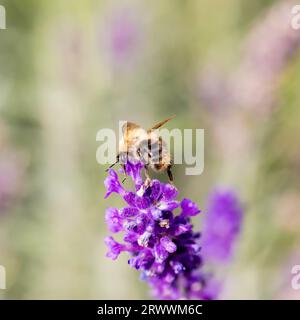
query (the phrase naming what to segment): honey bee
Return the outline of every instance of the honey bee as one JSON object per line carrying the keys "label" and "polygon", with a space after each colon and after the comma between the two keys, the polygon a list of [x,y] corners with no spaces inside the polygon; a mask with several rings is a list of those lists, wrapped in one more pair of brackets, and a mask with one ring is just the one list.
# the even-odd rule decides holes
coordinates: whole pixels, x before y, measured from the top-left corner
{"label": "honey bee", "polygon": [[[127,160],[134,162],[139,161],[143,163],[145,169],[146,183],[149,183],[151,180],[149,172],[149,168],[156,172],[167,172],[168,177],[171,184],[174,182],[171,170],[173,163],[165,141],[159,136],[157,130],[169,121],[175,117],[175,115],[156,124],[149,129],[145,130],[137,124],[130,122],[125,123],[122,128],[122,138],[119,144],[119,151],[116,160],[117,161],[108,168],[110,168],[119,162],[123,168]],[[122,181],[124,182],[126,178]]]}

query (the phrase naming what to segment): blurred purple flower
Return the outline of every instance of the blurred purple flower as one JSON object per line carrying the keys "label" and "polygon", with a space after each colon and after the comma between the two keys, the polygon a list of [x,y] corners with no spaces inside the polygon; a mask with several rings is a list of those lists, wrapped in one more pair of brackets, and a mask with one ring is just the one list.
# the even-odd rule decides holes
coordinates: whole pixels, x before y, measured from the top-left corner
{"label": "blurred purple flower", "polygon": [[[111,237],[106,237],[105,242],[109,249],[107,256],[115,260],[121,252],[128,252],[131,256],[128,262],[131,267],[141,271],[141,278],[147,281],[151,287],[154,297],[161,299],[214,299],[218,290],[213,290],[213,286],[208,287],[212,279],[202,271],[202,259],[200,253],[200,233],[194,232],[189,218],[200,213],[200,211],[195,203],[188,199],[184,199],[180,202],[175,200],[178,194],[177,190],[173,185],[161,183],[157,180],[153,180],[147,185],[141,183],[141,176],[140,172],[143,166],[139,163],[135,164],[127,163],[125,167],[126,173],[131,176],[135,184],[136,192],[124,190],[120,183],[116,172],[110,169],[109,175],[104,182],[109,194],[113,191],[121,195],[128,205],[122,209],[108,208],[106,215],[106,221],[110,230],[114,232],[124,231],[123,243],[118,243]],[[180,212],[176,215],[173,210],[180,208]]]}
{"label": "blurred purple flower", "polygon": [[240,232],[243,214],[240,202],[234,192],[227,190],[226,191],[216,190],[211,195],[208,203],[207,212],[204,222],[202,245],[203,249],[202,254],[206,260],[217,262],[226,262],[232,257],[233,247]]}
{"label": "blurred purple flower", "polygon": [[300,42],[300,32],[296,31],[290,26],[291,16],[291,4],[285,1],[280,1],[272,6],[266,13],[265,16],[256,23],[244,42],[241,60],[237,67],[231,74],[227,74],[221,70],[213,66],[206,67],[201,75],[200,84],[197,90],[197,96],[213,111],[226,111],[242,107],[248,109],[256,114],[268,115],[274,107],[276,101],[275,90],[277,88],[280,76],[291,60],[299,50]]}
{"label": "blurred purple flower", "polygon": [[106,27],[106,32],[107,49],[113,63],[121,64],[132,61],[134,57],[136,57],[137,50],[140,44],[141,38],[141,23],[139,23],[138,17],[137,13],[130,9],[126,8],[113,12],[108,23]]}

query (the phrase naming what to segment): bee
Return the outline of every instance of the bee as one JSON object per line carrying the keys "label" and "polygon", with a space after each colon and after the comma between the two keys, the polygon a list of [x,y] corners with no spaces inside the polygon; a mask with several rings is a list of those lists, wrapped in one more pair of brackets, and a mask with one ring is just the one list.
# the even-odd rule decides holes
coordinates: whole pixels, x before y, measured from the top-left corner
{"label": "bee", "polygon": [[[150,167],[155,172],[167,172],[170,184],[174,183],[173,176],[171,170],[173,163],[165,141],[159,136],[157,130],[169,121],[175,117],[175,115],[156,124],[146,131],[140,126],[132,122],[126,122],[122,128],[122,138],[119,144],[119,151],[115,163],[110,166],[109,168],[113,167],[116,163],[120,163],[123,168],[127,160],[131,162],[139,161],[143,163],[145,169],[146,183],[149,183],[151,180],[149,172]],[[126,180],[126,176],[123,181],[124,182]]]}

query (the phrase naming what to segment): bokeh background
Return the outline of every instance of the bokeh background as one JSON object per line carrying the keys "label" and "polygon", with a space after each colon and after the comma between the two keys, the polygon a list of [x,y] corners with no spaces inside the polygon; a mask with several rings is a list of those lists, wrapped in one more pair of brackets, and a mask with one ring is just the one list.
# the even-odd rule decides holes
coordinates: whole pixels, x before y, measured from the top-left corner
{"label": "bokeh background", "polygon": [[[108,234],[104,221],[105,208],[112,205],[118,206],[122,204],[115,196],[103,201],[105,168],[96,162],[96,132],[103,127],[117,129],[119,119],[135,121],[146,127],[173,114],[178,116],[168,124],[168,128],[205,128],[205,170],[201,176],[185,176],[184,165],[174,167],[174,177],[182,197],[187,196],[205,208],[207,196],[215,186],[222,185],[237,190],[245,209],[244,223],[235,251],[234,258],[226,268],[220,265],[224,288],[221,297],[231,299],[300,299],[300,292],[291,288],[291,267],[300,263],[300,150],[299,145],[300,123],[300,32],[290,27],[292,2],[267,0],[137,1],[2,0],[7,16],[7,30],[0,30],[0,262],[7,269],[7,290],[0,290],[0,299],[136,299],[149,298],[148,289],[139,279],[137,271],[129,268],[125,254],[115,262],[105,258],[104,236]],[[201,229],[201,217],[194,224]]]}

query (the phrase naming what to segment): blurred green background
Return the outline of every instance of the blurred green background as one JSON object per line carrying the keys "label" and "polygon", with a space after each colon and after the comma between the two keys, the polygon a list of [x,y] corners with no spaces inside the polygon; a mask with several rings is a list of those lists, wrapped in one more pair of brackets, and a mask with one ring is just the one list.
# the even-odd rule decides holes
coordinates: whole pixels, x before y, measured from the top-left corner
{"label": "blurred green background", "polygon": [[[138,272],[129,268],[125,254],[116,262],[105,258],[104,236],[108,234],[104,221],[105,207],[122,205],[116,196],[103,201],[105,168],[96,162],[96,132],[103,127],[117,128],[119,120],[131,120],[147,127],[173,114],[178,116],[168,124],[169,128],[205,128],[205,170],[201,176],[185,176],[185,165],[174,167],[174,177],[182,197],[187,196],[205,208],[207,195],[214,186],[223,185],[237,189],[246,209],[244,224],[232,263],[224,270],[222,265],[218,271],[224,279],[223,299],[255,299],[300,298],[300,292],[291,288],[291,267],[300,263],[300,183],[300,150],[299,146],[300,118],[300,31],[293,30],[290,25],[292,1],[233,0],[141,1],[1,0],[0,4],[6,7],[7,30],[0,30],[0,262],[7,269],[7,290],[0,290],[0,299],[136,299],[149,298],[148,289],[139,279]],[[200,228],[201,220],[194,222]]]}

